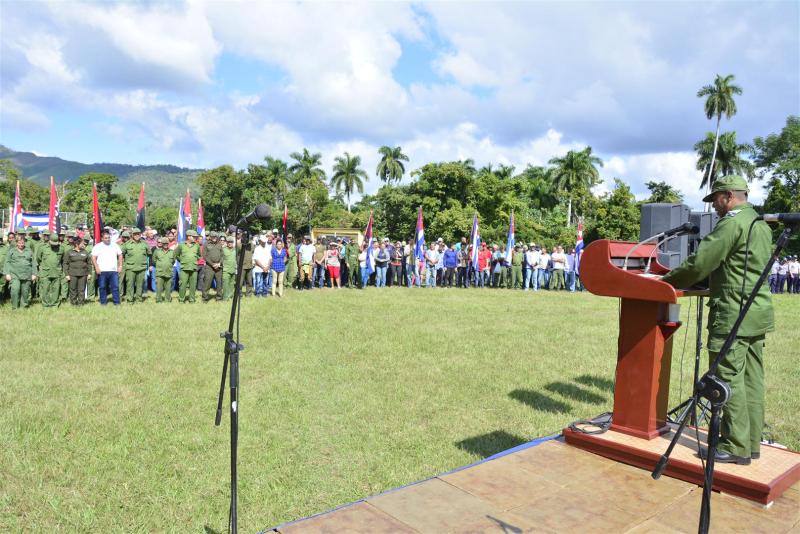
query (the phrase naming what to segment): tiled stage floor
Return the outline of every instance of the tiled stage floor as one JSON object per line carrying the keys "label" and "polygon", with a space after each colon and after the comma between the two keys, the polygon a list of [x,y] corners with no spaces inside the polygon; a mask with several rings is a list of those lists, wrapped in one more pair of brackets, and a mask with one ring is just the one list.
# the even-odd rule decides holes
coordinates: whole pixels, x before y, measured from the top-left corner
{"label": "tiled stage floor", "polygon": [[[502,533],[543,532],[696,532],[702,489],[692,484],[665,477],[655,482],[648,471],[625,465],[569,446],[557,440],[550,441],[469,467],[360,501],[333,511],[277,527],[274,531],[282,534],[309,533],[497,532]],[[743,499],[715,493],[712,500],[712,532],[800,533],[800,485],[796,484],[768,508]]]}

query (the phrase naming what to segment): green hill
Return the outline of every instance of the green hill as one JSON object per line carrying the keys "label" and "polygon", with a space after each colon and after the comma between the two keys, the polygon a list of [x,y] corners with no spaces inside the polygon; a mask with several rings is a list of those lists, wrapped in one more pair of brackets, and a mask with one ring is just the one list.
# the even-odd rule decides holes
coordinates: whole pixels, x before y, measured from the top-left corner
{"label": "green hill", "polygon": [[21,170],[25,177],[43,186],[49,185],[49,176],[54,176],[58,183],[76,179],[80,176],[89,172],[108,173],[116,175],[119,179],[118,192],[125,194],[129,183],[145,182],[148,201],[158,204],[170,204],[183,195],[187,188],[195,188],[195,179],[205,169],[192,169],[168,165],[134,165],[111,163],[96,163],[88,164],[66,160],[56,157],[42,157],[30,152],[18,152],[0,145],[0,159],[8,159]]}

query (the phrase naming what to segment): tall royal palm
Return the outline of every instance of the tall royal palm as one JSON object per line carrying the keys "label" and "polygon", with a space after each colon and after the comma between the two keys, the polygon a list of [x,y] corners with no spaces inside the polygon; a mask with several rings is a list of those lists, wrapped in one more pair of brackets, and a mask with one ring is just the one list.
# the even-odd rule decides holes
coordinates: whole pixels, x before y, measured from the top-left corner
{"label": "tall royal palm", "polygon": [[402,162],[409,161],[408,156],[403,153],[400,146],[392,148],[388,146],[382,146],[378,151],[382,157],[377,166],[376,171],[376,175],[383,181],[389,183],[393,181],[399,182],[402,178],[405,172],[405,168]]}
{"label": "tall royal palm", "polygon": [[320,153],[310,153],[307,148],[304,148],[302,153],[295,152],[289,155],[295,162],[289,166],[289,170],[292,174],[296,184],[304,184],[314,180],[318,180],[324,184],[325,178],[325,173],[321,166],[321,159],[322,157]]}
{"label": "tall royal palm", "polygon": [[[734,95],[742,95],[742,89],[733,83],[734,75],[730,74],[726,76],[717,75],[713,84],[704,86],[698,91],[697,96],[701,98],[706,97],[704,108],[706,116],[710,120],[716,116],[716,130],[715,139],[710,161],[708,167],[708,173],[713,169],[717,153],[721,118],[724,114],[729,120],[737,111]],[[709,189],[713,184],[713,179],[709,180],[707,174],[704,174],[701,185],[701,189],[706,185]]]}
{"label": "tall royal palm", "polygon": [[270,187],[274,194],[276,209],[282,205],[289,190],[292,184],[292,178],[290,173],[288,164],[281,159],[265,156],[266,166],[266,174]]}
{"label": "tall royal palm", "polygon": [[361,162],[360,156],[352,156],[346,151],[343,156],[336,157],[330,186],[337,191],[343,191],[347,200],[347,208],[350,213],[350,196],[356,189],[359,193],[363,193],[363,181],[369,180],[366,172],[360,168]]}
{"label": "tall royal palm", "polygon": [[584,150],[578,151],[571,150],[563,157],[550,159],[549,164],[555,166],[552,170],[551,176],[553,192],[558,195],[566,195],[568,200],[567,227],[571,222],[572,202],[576,190],[584,189],[588,192],[599,178],[598,166],[602,167],[602,160],[592,154],[592,148],[587,146]]}
{"label": "tall royal palm", "polygon": [[753,151],[753,147],[748,144],[738,144],[736,138],[736,132],[732,131],[723,133],[717,137],[714,133],[708,132],[705,138],[693,146],[698,156],[697,169],[703,171],[703,180],[700,185],[701,189],[712,185],[719,177],[734,174],[738,174],[749,178],[753,178],[754,164],[742,155]]}

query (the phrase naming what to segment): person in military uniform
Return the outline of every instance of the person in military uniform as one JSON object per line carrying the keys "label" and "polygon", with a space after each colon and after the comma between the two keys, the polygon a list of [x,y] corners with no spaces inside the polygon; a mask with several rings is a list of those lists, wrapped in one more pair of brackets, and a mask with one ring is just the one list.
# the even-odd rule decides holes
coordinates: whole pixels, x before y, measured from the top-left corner
{"label": "person in military uniform", "polygon": [[286,240],[287,260],[285,274],[285,287],[290,288],[296,287],[296,282],[298,277],[297,254],[296,244],[294,243],[292,234],[288,234]]}
{"label": "person in military uniform", "polygon": [[26,244],[26,237],[22,232],[16,235],[16,246],[7,253],[3,269],[3,275],[10,284],[10,295],[12,310],[20,307],[28,308],[31,296],[31,283],[36,281],[38,269],[33,251]]}
{"label": "person in military uniform", "polygon": [[[97,276],[94,269],[90,267],[90,271],[86,283],[86,302],[92,302],[96,294],[96,282]],[[83,236],[84,250],[91,256],[93,245],[93,240],[88,230],[86,230]]]}
{"label": "person in military uniform", "polygon": [[154,248],[152,252],[152,264],[150,268],[154,271],[156,282],[156,302],[171,302],[171,298],[173,267],[175,260],[175,250],[170,250],[170,242],[168,238],[163,237],[158,240],[159,247]]}
{"label": "person in military uniform", "polygon": [[[7,237],[4,231],[0,230],[0,266],[4,265],[6,256],[7,256],[9,249],[9,245],[7,241]],[[8,286],[8,282],[4,276],[0,278],[0,305],[6,300],[6,291]]]}
{"label": "person in military uniform", "polygon": [[46,244],[40,244],[36,257],[36,261],[38,266],[39,288],[39,296],[41,303],[44,307],[57,307],[60,302],[61,279],[63,274],[63,254],[61,250],[61,244],[57,234],[52,234]]}
{"label": "person in military uniform", "polygon": [[[126,283],[127,275],[127,270],[123,263],[123,268],[119,275],[119,288],[120,298],[124,298],[126,296],[127,290],[126,292],[127,287]],[[126,245],[130,239],[130,233],[127,228],[128,227],[123,227],[118,243],[119,248],[124,251]]]}
{"label": "person in military uniform", "polygon": [[125,279],[127,286],[127,299],[129,303],[142,302],[142,294],[150,250],[146,242],[141,239],[142,232],[139,228],[134,227],[130,232],[131,239],[120,247],[123,253],[124,259],[124,267]]}
{"label": "person in military uniform", "polygon": [[345,256],[348,268],[349,281],[348,282],[348,287],[357,288],[360,282],[359,261],[358,262],[359,248],[356,242],[348,241],[345,251]]}
{"label": "person in military uniform", "polygon": [[197,262],[200,257],[200,248],[195,240],[199,234],[193,230],[186,231],[186,242],[178,245],[175,250],[175,259],[180,262],[179,285],[179,302],[195,302],[195,298],[197,283]]}
{"label": "person in military uniform", "polygon": [[236,239],[232,235],[223,241],[226,245],[222,250],[222,257],[223,299],[228,300],[233,298],[236,280],[237,259],[236,252]]}
{"label": "person in military uniform", "polygon": [[203,247],[204,271],[204,281],[202,295],[203,301],[207,303],[210,299],[209,294],[213,281],[216,281],[216,291],[215,300],[222,300],[223,294],[223,248],[226,244],[218,242],[218,233],[212,230],[208,235],[208,241]]}
{"label": "person in military uniform", "polygon": [[[771,255],[772,235],[766,223],[759,221],[754,224],[749,244],[749,258],[745,258],[748,228],[759,215],[747,201],[748,184],[741,176],[724,176],[714,182],[711,193],[702,200],[711,203],[720,218],[716,226],[701,242],[696,253],[662,278],[676,288],[687,288],[709,277],[710,290],[707,347],[712,361],[716,358],[739,313],[742,304],[747,298]],[[762,285],[737,333],[736,341],[719,365],[718,376],[731,386],[731,398],[723,408],[720,444],[715,458],[716,462],[748,465],[752,459],[758,459],[764,423],[764,399],[765,395],[763,353],[765,334],[774,328],[773,311],[769,289]]]}
{"label": "person in military uniform", "polygon": [[512,253],[511,264],[511,276],[510,276],[508,288],[513,289],[522,289],[522,266],[524,255],[519,244],[515,246]]}
{"label": "person in military uniform", "polygon": [[63,269],[68,285],[70,305],[83,305],[85,301],[85,295],[86,285],[89,273],[94,270],[92,265],[90,253],[86,252],[86,247],[83,239],[76,237],[72,237],[73,248],[63,255]]}
{"label": "person in military uniform", "polygon": [[247,245],[244,248],[243,268],[242,289],[244,296],[251,296],[254,290],[253,279],[253,248],[251,243],[243,243],[241,235],[239,235],[237,246],[240,250],[243,245]]}
{"label": "person in military uniform", "polygon": [[[60,251],[63,257],[73,248],[72,240],[75,236],[75,232],[71,230],[67,231],[61,229],[58,233],[58,237],[60,244]],[[69,290],[69,286],[65,272],[62,267],[60,282],[60,301],[63,303],[67,301]]]}

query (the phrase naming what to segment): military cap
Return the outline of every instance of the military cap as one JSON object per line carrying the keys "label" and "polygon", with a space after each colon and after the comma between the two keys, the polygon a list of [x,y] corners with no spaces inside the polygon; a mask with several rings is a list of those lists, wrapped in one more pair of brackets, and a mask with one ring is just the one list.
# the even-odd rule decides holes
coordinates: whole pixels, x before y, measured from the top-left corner
{"label": "military cap", "polygon": [[131,229],[130,233],[131,235],[136,234],[140,234],[143,232],[137,227],[135,227]]}
{"label": "military cap", "polygon": [[743,177],[735,175],[731,175],[729,176],[724,176],[717,179],[714,183],[711,191],[707,196],[703,198],[703,202],[711,202],[715,193],[719,192],[736,191],[750,191],[746,181]]}
{"label": "military cap", "polygon": [[32,226],[28,226],[30,227],[27,227],[26,232],[27,234],[32,235],[38,233],[36,228]]}
{"label": "military cap", "polygon": [[208,233],[208,237],[219,237],[219,233],[215,231],[211,231]]}
{"label": "military cap", "polygon": [[57,235],[55,234],[54,234],[50,236],[49,241],[50,245],[58,245],[61,243],[60,242]]}
{"label": "military cap", "polygon": [[62,228],[57,231],[58,235],[65,235],[66,232],[64,228]]}
{"label": "military cap", "polygon": [[130,232],[127,230],[126,230],[121,233],[120,237],[125,238],[129,238],[130,236]]}
{"label": "military cap", "polygon": [[89,242],[93,239],[89,233],[90,232],[85,232],[83,238],[84,241]]}
{"label": "military cap", "polygon": [[71,238],[77,237],[76,236],[76,232],[72,230],[70,230],[66,232],[66,237]]}
{"label": "military cap", "polygon": [[169,242],[168,238],[164,237],[162,237],[158,239],[158,243],[161,244],[168,244]]}
{"label": "military cap", "polygon": [[50,232],[49,229],[46,228],[42,230],[41,233],[42,236],[50,236]]}
{"label": "military cap", "polygon": [[232,236],[230,236],[225,240],[229,243],[235,243],[235,238]]}
{"label": "military cap", "polygon": [[198,237],[198,235],[196,231],[194,230],[188,230],[186,233],[187,236]]}

